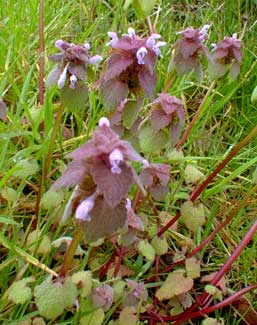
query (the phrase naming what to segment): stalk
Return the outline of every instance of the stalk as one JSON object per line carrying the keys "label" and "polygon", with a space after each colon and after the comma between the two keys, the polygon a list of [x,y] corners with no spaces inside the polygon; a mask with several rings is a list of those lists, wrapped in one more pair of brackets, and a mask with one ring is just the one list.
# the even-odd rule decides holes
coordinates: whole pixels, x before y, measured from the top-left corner
{"label": "stalk", "polygon": [[39,5],[39,50],[40,54],[39,63],[39,100],[41,107],[44,103],[44,0],[40,0]]}
{"label": "stalk", "polygon": [[72,240],[65,254],[63,263],[62,264],[59,272],[59,276],[63,278],[64,278],[71,267],[74,255],[79,243],[83,236],[83,232],[82,229],[78,228],[74,235]]}

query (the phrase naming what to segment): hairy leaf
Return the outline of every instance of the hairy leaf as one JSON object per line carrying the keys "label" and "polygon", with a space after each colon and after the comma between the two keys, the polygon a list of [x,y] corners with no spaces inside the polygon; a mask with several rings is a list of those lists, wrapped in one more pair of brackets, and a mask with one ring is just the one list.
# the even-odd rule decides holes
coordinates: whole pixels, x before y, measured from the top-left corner
{"label": "hairy leaf", "polygon": [[181,207],[181,217],[179,220],[185,224],[188,229],[194,232],[200,227],[205,224],[206,221],[204,207],[201,203],[197,206],[195,205],[190,201],[184,203]]}
{"label": "hairy leaf", "polygon": [[32,277],[27,277],[13,283],[9,289],[8,294],[8,299],[13,301],[16,304],[22,304],[28,301],[32,298],[32,293],[31,289],[27,286],[27,284],[34,281],[34,278]]}
{"label": "hairy leaf", "polygon": [[182,270],[177,270],[169,274],[167,278],[161,287],[161,288],[158,289],[156,293],[156,297],[161,301],[165,300],[170,299],[183,293],[187,292],[192,289],[194,283],[192,278],[184,276],[184,271]]}

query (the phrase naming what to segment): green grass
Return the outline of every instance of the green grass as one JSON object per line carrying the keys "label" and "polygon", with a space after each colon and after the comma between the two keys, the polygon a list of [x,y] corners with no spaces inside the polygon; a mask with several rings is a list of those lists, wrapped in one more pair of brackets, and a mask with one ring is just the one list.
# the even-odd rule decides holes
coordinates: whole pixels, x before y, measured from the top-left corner
{"label": "green grass", "polygon": [[[34,251],[29,251],[26,239],[31,231],[37,197],[36,193],[40,187],[44,160],[49,148],[51,132],[54,122],[54,116],[59,107],[59,93],[55,90],[46,92],[44,107],[40,107],[38,99],[39,87],[38,77],[39,69],[38,1],[5,0],[0,3],[0,95],[8,106],[8,123],[0,122],[0,308],[0,324],[16,324],[39,314],[29,304],[15,305],[6,299],[7,290],[14,281],[31,275],[35,277],[35,284],[41,283],[47,274],[43,266],[35,266],[39,261],[51,269],[57,271],[62,262],[63,256],[57,256],[54,250],[43,256]],[[156,22],[156,29],[168,44],[172,46],[177,38],[176,32],[188,26],[200,27],[207,23],[212,23],[209,44],[235,32],[243,36],[244,55],[240,75],[237,81],[233,81],[228,77],[218,81],[213,93],[207,102],[183,149],[187,161],[197,163],[202,172],[206,175],[225,157],[229,150],[245,136],[257,123],[257,106],[250,103],[251,91],[257,83],[257,6],[256,1],[250,0],[170,1],[164,0],[151,15],[152,22]],[[44,16],[45,52],[45,76],[53,66],[47,56],[56,52],[54,44],[57,39],[64,39],[70,42],[79,43],[90,42],[92,54],[98,53],[106,58],[108,50],[105,46],[109,29],[123,34],[131,24],[139,34],[147,34],[147,24],[143,21],[139,21],[132,7],[124,14],[122,1],[46,0]],[[214,180],[212,185],[202,194],[202,200],[211,212],[210,221],[202,236],[202,240],[213,228],[212,223],[214,219],[220,223],[225,217],[227,209],[234,205],[252,186],[252,174],[257,165],[257,138],[242,150]],[[66,140],[60,131],[53,149],[53,162],[50,168],[59,170],[42,186],[43,192],[47,190],[55,179],[59,176],[65,161],[64,156],[83,142],[90,136],[100,117],[104,115],[104,109],[98,98],[97,92],[93,90],[90,94],[88,105],[85,112],[79,112],[74,118],[66,113],[66,123],[73,125],[72,131],[73,139]],[[257,198],[255,194],[251,199],[248,205],[240,211],[226,228],[226,233],[220,232],[204,252],[210,256],[210,264],[204,267],[203,271],[217,270],[226,260],[256,218],[257,208]],[[229,287],[233,290],[238,290],[242,284],[247,285],[257,282],[256,248],[257,244],[257,234],[232,267],[228,275]],[[211,82],[206,76],[201,86],[188,76],[176,78],[168,93],[179,97],[185,96],[187,104],[187,121],[190,121]],[[38,229],[42,230],[39,240],[47,233],[52,241],[64,235],[73,235],[73,224],[65,227],[59,225],[59,220],[66,201],[49,211],[40,210]],[[177,178],[163,206],[171,213],[180,206],[173,196],[174,191],[178,196],[190,192],[186,187],[175,188],[183,181],[176,175],[183,174],[184,162],[172,170]],[[158,63],[158,85],[156,93],[161,92],[168,78],[167,69],[171,54],[170,46],[166,46],[162,59]],[[39,168],[36,172],[25,177],[16,178],[17,164],[21,159],[36,159]],[[217,312],[217,316],[223,317],[226,324],[240,324],[240,318],[234,316],[232,308]],[[103,265],[112,253],[112,246],[107,243],[96,256]],[[60,318],[55,324],[78,324],[78,315],[68,313]],[[84,268],[93,267],[88,254],[81,261],[77,260]],[[134,261],[128,258],[129,265],[137,271],[142,267],[141,260],[134,266]],[[248,296],[257,310],[257,303],[253,293]],[[9,187],[16,192],[4,194]],[[155,157],[156,162],[166,158]],[[45,133],[41,129],[44,121]]]}

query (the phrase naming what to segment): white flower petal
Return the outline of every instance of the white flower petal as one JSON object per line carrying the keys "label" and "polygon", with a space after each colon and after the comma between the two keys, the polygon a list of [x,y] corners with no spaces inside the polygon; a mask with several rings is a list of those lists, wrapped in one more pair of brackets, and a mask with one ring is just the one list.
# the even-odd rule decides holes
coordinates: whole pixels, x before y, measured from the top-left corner
{"label": "white flower petal", "polygon": [[89,63],[95,65],[96,65],[103,60],[102,56],[98,55],[96,55],[94,56],[89,59]]}
{"label": "white flower petal", "polygon": [[110,127],[110,122],[106,117],[102,117],[102,119],[101,117],[98,123],[99,127],[101,127],[105,125],[105,126]]}

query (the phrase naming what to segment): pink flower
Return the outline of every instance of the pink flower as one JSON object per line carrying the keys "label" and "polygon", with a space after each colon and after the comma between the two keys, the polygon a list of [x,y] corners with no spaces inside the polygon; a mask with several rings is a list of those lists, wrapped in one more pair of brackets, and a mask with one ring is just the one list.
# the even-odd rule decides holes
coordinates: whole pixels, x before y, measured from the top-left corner
{"label": "pink flower", "polygon": [[169,94],[164,93],[160,93],[157,99],[153,102],[152,107],[150,113],[150,121],[151,125],[154,129],[158,131],[164,128],[168,128],[171,136],[171,141],[174,145],[176,143],[179,137],[181,128],[182,128],[184,121],[184,113],[183,102],[174,96],[170,96]]}
{"label": "pink flower", "polygon": [[107,62],[107,68],[100,81],[100,88],[105,105],[112,110],[116,109],[122,100],[126,98],[130,92],[138,97],[142,92],[147,96],[151,98],[153,97],[157,79],[156,74],[154,70],[157,56],[160,56],[160,48],[166,44],[165,42],[156,42],[161,36],[157,34],[152,34],[151,36],[144,38],[137,36],[133,28],[129,27],[128,33],[119,38],[115,32],[107,32],[111,39],[107,44],[113,49],[110,57]]}
{"label": "pink flower", "polygon": [[[90,179],[91,193],[97,191],[97,195],[102,195],[109,206],[115,208],[127,194],[131,186],[134,182],[138,182],[138,178],[136,177],[136,173],[129,163],[131,161],[136,161],[144,165],[145,161],[133,148],[129,142],[122,140],[110,127],[109,121],[105,118],[101,118],[99,122],[99,126],[93,134],[92,139],[69,154],[68,157],[73,159],[61,177],[55,182],[54,186],[58,188],[63,186],[68,187],[76,185],[83,191],[85,186],[85,179]],[[96,196],[94,193],[92,196],[87,195],[77,208],[76,213],[76,218],[83,220],[90,220],[90,212],[93,208]]]}
{"label": "pink flower", "polygon": [[145,168],[141,171],[140,178],[142,182],[155,199],[161,201],[165,200],[165,197],[168,191],[168,184],[170,176],[169,175],[170,166],[166,164],[150,164],[149,167]]}
{"label": "pink flower", "polygon": [[65,85],[67,80],[70,80],[69,85],[71,89],[75,88],[76,84],[79,80],[86,81],[86,64],[96,64],[102,60],[102,58],[99,54],[92,57],[89,56],[90,45],[87,42],[83,45],[74,45],[76,44],[66,42],[62,40],[56,40],[55,46],[62,52],[51,56],[49,58],[57,63],[56,67],[51,71],[47,79],[48,86],[52,86],[53,84],[57,83],[59,89],[62,89]]}
{"label": "pink flower", "polygon": [[202,72],[202,68],[200,60],[202,53],[209,59],[210,58],[208,48],[203,44],[207,37],[207,32],[210,26],[211,25],[205,25],[201,30],[190,27],[179,33],[183,35],[182,39],[179,39],[175,44],[175,53],[170,65],[170,69],[174,66],[178,74],[183,74],[188,72],[192,70],[195,72],[197,78],[201,80]]}
{"label": "pink flower", "polygon": [[242,42],[238,39],[236,33],[231,37],[224,37],[224,39],[216,45],[214,43],[214,51],[212,55],[213,61],[211,68],[211,72],[218,77],[223,76],[227,71],[231,64],[231,71],[233,79],[235,79],[239,73],[242,59]]}

